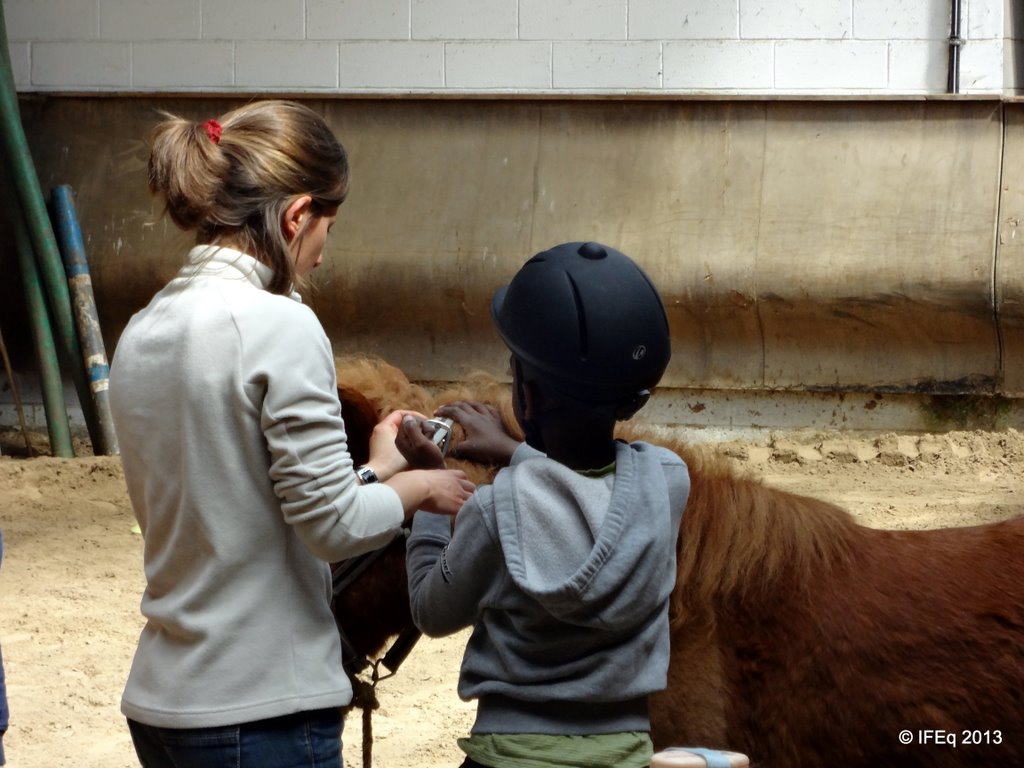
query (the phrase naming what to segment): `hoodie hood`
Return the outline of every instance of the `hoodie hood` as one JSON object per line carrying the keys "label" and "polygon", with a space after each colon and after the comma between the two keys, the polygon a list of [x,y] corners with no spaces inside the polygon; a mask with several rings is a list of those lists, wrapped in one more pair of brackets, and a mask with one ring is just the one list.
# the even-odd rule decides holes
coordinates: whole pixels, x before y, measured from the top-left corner
{"label": "hoodie hood", "polygon": [[665,482],[651,482],[651,478],[663,477],[659,454],[644,443],[625,444],[617,442],[615,473],[596,478],[584,476],[546,457],[530,458],[502,472],[495,478],[494,497],[498,535],[510,575],[517,587],[538,602],[555,618],[571,624],[609,629],[632,626],[663,606],[673,583],[666,576],[666,569],[673,561],[676,542],[664,533],[672,529],[670,502]]}

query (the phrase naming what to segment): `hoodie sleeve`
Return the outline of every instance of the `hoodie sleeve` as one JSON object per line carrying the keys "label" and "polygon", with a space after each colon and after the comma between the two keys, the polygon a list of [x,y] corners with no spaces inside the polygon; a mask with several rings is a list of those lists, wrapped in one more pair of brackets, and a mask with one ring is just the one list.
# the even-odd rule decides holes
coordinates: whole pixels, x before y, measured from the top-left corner
{"label": "hoodie sleeve", "polygon": [[448,635],[473,624],[482,609],[502,564],[500,547],[485,524],[478,500],[474,495],[456,517],[454,537],[451,533],[450,518],[421,511],[416,513],[407,547],[407,565],[411,611],[415,625],[428,636],[437,637]]}

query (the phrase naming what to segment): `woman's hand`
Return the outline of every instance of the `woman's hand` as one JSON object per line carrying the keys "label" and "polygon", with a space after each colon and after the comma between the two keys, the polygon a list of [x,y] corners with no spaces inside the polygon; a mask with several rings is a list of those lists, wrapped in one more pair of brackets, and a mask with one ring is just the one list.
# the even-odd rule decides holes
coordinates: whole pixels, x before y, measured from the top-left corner
{"label": "woman's hand", "polygon": [[[390,414],[375,426],[370,443],[370,457],[368,463],[382,482],[393,488],[399,495],[408,519],[419,509],[440,514],[455,515],[472,494],[476,487],[461,470],[447,470],[440,451],[424,430],[425,416],[415,411],[398,410]],[[410,458],[420,463],[419,467],[409,470],[410,462],[404,457],[401,445],[410,452]]]}
{"label": "woman's hand", "polygon": [[421,504],[420,508],[427,511],[442,514],[455,515],[468,500],[475,490],[475,486],[461,470],[428,470],[421,473],[427,476],[429,494],[426,500]]}
{"label": "woman's hand", "polygon": [[470,497],[475,489],[475,485],[467,479],[465,473],[460,470],[435,469],[431,470],[411,470],[398,473],[385,482],[399,494],[408,520],[418,509],[439,514],[455,515]]}
{"label": "woman's hand", "polygon": [[396,444],[403,420],[407,417],[412,419],[425,420],[425,416],[414,411],[402,410],[396,410],[380,421],[374,428],[370,438],[368,466],[372,468],[382,482],[400,472],[409,468],[410,464]]}
{"label": "woman's hand", "polygon": [[500,466],[506,466],[510,463],[512,455],[520,442],[506,431],[497,408],[489,404],[476,401],[458,401],[439,407],[436,412],[438,415],[450,418],[460,425],[465,433],[465,438],[451,449],[451,457]]}

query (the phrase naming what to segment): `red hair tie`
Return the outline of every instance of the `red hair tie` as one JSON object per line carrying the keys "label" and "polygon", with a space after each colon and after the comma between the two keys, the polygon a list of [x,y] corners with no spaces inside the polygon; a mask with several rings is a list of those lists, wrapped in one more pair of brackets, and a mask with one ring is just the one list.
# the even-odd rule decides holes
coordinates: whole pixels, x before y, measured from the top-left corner
{"label": "red hair tie", "polygon": [[210,119],[203,124],[203,128],[210,139],[214,144],[219,144],[222,132],[222,125],[215,119]]}

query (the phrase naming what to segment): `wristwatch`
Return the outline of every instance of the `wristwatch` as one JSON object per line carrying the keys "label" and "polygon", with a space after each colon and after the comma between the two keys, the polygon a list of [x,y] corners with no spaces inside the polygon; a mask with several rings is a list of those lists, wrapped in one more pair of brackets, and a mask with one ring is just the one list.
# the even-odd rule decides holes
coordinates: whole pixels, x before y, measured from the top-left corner
{"label": "wristwatch", "polygon": [[379,482],[379,478],[373,469],[368,466],[364,466],[356,468],[355,473],[363,485]]}

